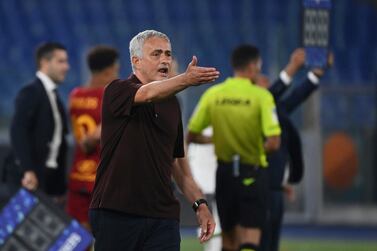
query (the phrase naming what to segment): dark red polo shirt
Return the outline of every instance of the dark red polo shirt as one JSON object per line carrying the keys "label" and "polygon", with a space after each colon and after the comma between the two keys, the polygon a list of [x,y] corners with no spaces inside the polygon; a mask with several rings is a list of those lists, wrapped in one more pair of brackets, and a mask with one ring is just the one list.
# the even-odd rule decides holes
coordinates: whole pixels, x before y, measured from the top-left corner
{"label": "dark red polo shirt", "polygon": [[[107,165],[99,165],[90,209],[99,208],[110,209],[141,216],[179,219],[179,203],[173,194],[171,179],[172,166],[174,158],[184,156],[183,133],[180,108],[177,98],[173,96],[162,101],[138,105],[134,105],[134,97],[137,91],[142,85],[134,74],[128,80],[116,80],[109,84],[105,90],[102,109],[101,162],[107,155],[111,157]],[[128,125],[123,126],[126,120]]]}

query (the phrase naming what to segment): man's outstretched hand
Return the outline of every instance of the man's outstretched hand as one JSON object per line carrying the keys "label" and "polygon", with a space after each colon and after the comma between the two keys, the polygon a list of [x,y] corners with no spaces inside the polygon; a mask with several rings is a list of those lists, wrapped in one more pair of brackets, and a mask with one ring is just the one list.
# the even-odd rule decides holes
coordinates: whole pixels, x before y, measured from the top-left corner
{"label": "man's outstretched hand", "polygon": [[189,63],[185,73],[184,72],[185,78],[185,82],[190,85],[198,85],[206,83],[214,82],[219,76],[220,72],[215,69],[217,68],[211,67],[201,67],[197,65],[198,61],[197,57],[193,55],[192,61]]}

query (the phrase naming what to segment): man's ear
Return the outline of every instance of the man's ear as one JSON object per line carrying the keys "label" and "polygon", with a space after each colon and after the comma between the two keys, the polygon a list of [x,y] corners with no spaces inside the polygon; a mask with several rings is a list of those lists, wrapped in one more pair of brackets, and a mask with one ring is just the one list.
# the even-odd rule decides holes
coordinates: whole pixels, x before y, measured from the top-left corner
{"label": "man's ear", "polygon": [[140,61],[141,59],[139,57],[133,56],[131,60],[132,62],[133,67],[134,69],[138,69],[139,67]]}
{"label": "man's ear", "polygon": [[39,62],[39,69],[46,69],[46,68],[48,65],[50,61],[51,60],[49,60],[46,58],[41,58]]}

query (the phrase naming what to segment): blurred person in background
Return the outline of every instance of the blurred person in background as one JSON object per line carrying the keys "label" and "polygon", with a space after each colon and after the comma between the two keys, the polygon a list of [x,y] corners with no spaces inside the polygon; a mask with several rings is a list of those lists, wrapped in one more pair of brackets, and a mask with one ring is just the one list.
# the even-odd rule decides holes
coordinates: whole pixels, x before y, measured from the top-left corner
{"label": "blurred person in background", "polygon": [[[262,234],[261,250],[266,251],[278,251],[282,222],[284,211],[284,192],[290,201],[294,200],[294,189],[286,183],[296,184],[300,182],[303,176],[304,166],[301,142],[299,133],[288,116],[307,99],[319,86],[319,80],[325,74],[325,69],[315,68],[308,72],[306,80],[298,86],[286,97],[282,97],[285,92],[291,85],[292,79],[303,66],[305,62],[305,50],[301,48],[297,48],[292,54],[289,62],[282,72],[281,71],[278,79],[271,86],[267,77],[263,75],[259,75],[256,81],[256,85],[266,88],[270,91],[274,98],[276,103],[278,117],[281,127],[282,132],[281,137],[281,145],[278,151],[271,153],[267,156],[269,165],[268,169],[270,186],[270,198],[267,222]],[[287,182],[284,180],[287,163],[289,167]],[[332,65],[332,56],[330,53],[329,58],[329,65]]]}
{"label": "blurred person in background", "polygon": [[[208,89],[202,96],[188,125],[187,141],[197,143],[214,143],[218,164],[216,175],[216,188],[215,195],[222,232],[222,251],[249,250],[259,250],[262,229],[265,225],[268,207],[267,206],[269,191],[266,154],[278,150],[280,143],[280,128],[276,113],[275,103],[271,94],[266,90],[253,84],[259,75],[262,63],[258,48],[251,45],[241,45],[233,50],[231,59],[234,76],[229,78],[224,82]],[[209,126],[213,126],[213,137],[207,137],[202,134],[203,130]]]}
{"label": "blurred person in background", "polygon": [[119,78],[119,53],[115,48],[104,46],[96,46],[90,50],[87,56],[87,62],[91,75],[89,81],[85,86],[75,88],[71,93],[69,99],[69,109],[75,141],[75,150],[73,164],[70,171],[68,187],[67,202],[67,210],[68,214],[75,218],[81,223],[89,229],[89,225],[88,212],[95,179],[96,169],[100,159],[101,110],[102,108],[102,98],[105,86],[115,79]]}
{"label": "blurred person in background", "polygon": [[31,190],[40,189],[50,196],[61,206],[64,204],[64,197],[66,190],[66,163],[67,143],[65,137],[68,132],[68,128],[65,109],[57,91],[58,86],[64,81],[67,72],[69,68],[67,50],[62,44],[53,42],[47,42],[38,47],[36,51],[36,61],[38,69],[35,80],[21,89],[17,95],[15,102],[15,112],[11,123],[10,134],[11,144],[16,164],[21,167],[23,174],[21,182],[22,186]]}
{"label": "blurred person in background", "polygon": [[193,207],[202,230],[200,237],[201,242],[207,241],[213,234],[215,223],[203,195],[193,179],[191,173],[177,163],[176,158],[184,157],[183,131],[180,108],[175,94],[190,86],[212,82],[218,78],[219,72],[214,68],[198,67],[195,55],[184,73],[169,79],[169,73],[171,69],[172,53],[170,41],[166,35],[158,31],[146,30],[136,35],[130,42],[130,57],[134,73],[126,80],[117,80],[110,83],[104,93],[102,114],[101,151],[101,161],[97,170],[96,179],[90,209],[90,221],[95,239],[95,250],[180,250],[179,215],[179,203],[173,194],[173,188],[171,184],[171,176],[173,176],[178,186],[189,201],[193,203]]}

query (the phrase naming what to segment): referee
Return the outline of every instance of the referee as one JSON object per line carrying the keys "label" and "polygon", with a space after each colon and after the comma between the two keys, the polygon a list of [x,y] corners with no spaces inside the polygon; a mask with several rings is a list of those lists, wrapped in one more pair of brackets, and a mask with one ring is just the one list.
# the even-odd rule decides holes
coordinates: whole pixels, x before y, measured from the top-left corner
{"label": "referee", "polygon": [[[224,82],[208,89],[201,98],[194,114],[189,123],[188,142],[203,143],[209,143],[213,141],[218,162],[216,177],[216,199],[222,232],[222,250],[258,250],[261,236],[261,230],[265,223],[267,209],[268,181],[266,153],[278,150],[280,143],[280,129],[273,97],[268,91],[253,84],[261,69],[261,61],[259,50],[251,45],[241,45],[233,51],[231,61],[235,76],[229,78]],[[201,134],[204,129],[211,125],[213,129],[213,138],[207,138]]]}

